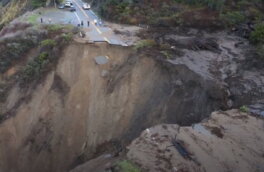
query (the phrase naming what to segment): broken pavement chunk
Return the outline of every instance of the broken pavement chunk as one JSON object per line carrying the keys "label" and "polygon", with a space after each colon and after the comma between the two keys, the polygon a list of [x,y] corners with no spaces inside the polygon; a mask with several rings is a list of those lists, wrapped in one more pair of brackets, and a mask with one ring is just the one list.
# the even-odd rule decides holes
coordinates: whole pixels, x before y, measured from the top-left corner
{"label": "broken pavement chunk", "polygon": [[94,58],[96,63],[96,64],[100,65],[108,63],[109,59],[107,56],[98,56]]}

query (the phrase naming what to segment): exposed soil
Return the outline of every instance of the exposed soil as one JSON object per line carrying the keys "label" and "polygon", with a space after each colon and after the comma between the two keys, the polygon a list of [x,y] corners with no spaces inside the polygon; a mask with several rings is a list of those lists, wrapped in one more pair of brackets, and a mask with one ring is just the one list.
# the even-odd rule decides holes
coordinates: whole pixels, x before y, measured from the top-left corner
{"label": "exposed soil", "polygon": [[[33,171],[44,172],[48,171],[55,172],[68,171],[80,164],[108,150],[114,151],[117,156],[121,150],[122,145],[126,145],[140,134],[144,129],[160,123],[169,123],[185,125],[189,125],[208,117],[213,110],[232,108],[232,106],[242,106],[241,102],[254,103],[260,101],[263,83],[263,75],[258,75],[263,71],[245,70],[241,72],[240,67],[245,58],[241,47],[234,46],[242,40],[236,37],[231,37],[221,34],[213,35],[215,40],[207,39],[197,42],[201,45],[194,48],[185,41],[192,40],[192,36],[184,37],[177,35],[164,35],[158,40],[162,41],[171,40],[172,58],[167,59],[154,48],[135,52],[131,47],[112,46],[105,44],[86,44],[74,42],[65,49],[63,54],[60,58],[57,67],[48,73],[47,77],[35,87],[26,91],[22,90],[17,85],[12,88],[5,104],[7,111],[11,110],[15,114],[0,124],[0,170],[8,172],[13,171],[29,172]],[[220,127],[208,126],[211,133],[218,136],[217,138],[225,137],[225,134]],[[95,61],[96,56],[104,56],[108,59],[108,63],[99,66]],[[243,88],[234,84],[229,87],[229,83],[237,83],[240,79],[227,80],[234,76],[242,78]],[[182,45],[181,53],[172,53],[177,51],[173,45]],[[214,46],[207,44],[207,40],[214,41]],[[172,164],[166,160],[165,165],[171,168]],[[251,92],[257,95],[250,98]],[[165,157],[156,157],[163,161]]]}
{"label": "exposed soil", "polygon": [[193,125],[192,127],[181,127],[177,125],[168,125],[164,124],[153,127],[146,130],[141,134],[139,138],[135,139],[128,148],[129,150],[127,156],[130,160],[140,165],[142,169],[153,172],[168,171],[186,171],[190,172],[207,171],[220,171],[218,172],[227,171],[242,172],[255,171],[263,171],[264,167],[263,150],[264,150],[263,143],[264,139],[263,134],[263,119],[258,119],[254,117],[236,110],[231,110],[226,112],[214,112],[208,121]]}

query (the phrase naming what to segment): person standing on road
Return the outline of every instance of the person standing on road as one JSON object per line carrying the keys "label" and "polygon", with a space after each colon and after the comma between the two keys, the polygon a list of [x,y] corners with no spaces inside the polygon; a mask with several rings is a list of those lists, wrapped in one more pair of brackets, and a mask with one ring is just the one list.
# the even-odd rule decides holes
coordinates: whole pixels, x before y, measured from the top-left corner
{"label": "person standing on road", "polygon": [[83,21],[81,21],[81,26],[83,26]]}
{"label": "person standing on road", "polygon": [[97,25],[97,20],[95,18],[94,23],[96,27]]}
{"label": "person standing on road", "polygon": [[43,23],[43,18],[41,18],[41,23]]}
{"label": "person standing on road", "polygon": [[90,23],[88,20],[87,23],[88,28]]}

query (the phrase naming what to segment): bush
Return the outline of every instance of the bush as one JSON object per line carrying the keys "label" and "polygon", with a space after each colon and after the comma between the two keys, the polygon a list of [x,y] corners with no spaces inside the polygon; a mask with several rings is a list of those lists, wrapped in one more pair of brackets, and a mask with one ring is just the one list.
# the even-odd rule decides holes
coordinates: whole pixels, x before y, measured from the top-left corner
{"label": "bush", "polygon": [[249,111],[248,107],[244,105],[240,107],[240,111],[246,113],[250,112]]}
{"label": "bush", "polygon": [[258,44],[264,44],[264,23],[260,23],[262,24],[257,24],[254,31],[252,31],[250,35],[250,39],[253,43]]}
{"label": "bush", "polygon": [[162,53],[164,55],[166,59],[171,59],[172,57],[172,55],[167,51],[161,51],[161,55]]}
{"label": "bush", "polygon": [[24,54],[32,48],[36,46],[36,44],[32,39],[28,38],[24,38],[16,37],[18,38],[14,38],[14,40],[2,40],[4,41],[0,43],[0,72],[2,73],[6,72],[11,65],[12,65],[14,61],[22,59]]}
{"label": "bush", "polygon": [[57,44],[55,40],[50,39],[46,39],[46,40],[41,41],[41,47],[53,47],[57,45],[55,44]]}
{"label": "bush", "polygon": [[126,160],[120,162],[119,163],[118,161],[117,166],[121,172],[141,172],[141,170],[136,166],[130,162]]}
{"label": "bush", "polygon": [[49,24],[51,25],[47,25],[45,26],[48,31],[51,32],[57,32],[62,30],[63,28],[63,26],[58,24]]}
{"label": "bush", "polygon": [[227,12],[226,14],[222,14],[221,17],[225,23],[229,26],[232,26],[237,25],[243,23],[246,19],[244,15],[240,12],[239,11],[236,11],[232,12]]}
{"label": "bush", "polygon": [[44,71],[45,66],[50,62],[49,59],[49,54],[46,52],[42,52],[33,60],[28,63],[24,69],[22,73],[22,79],[24,82],[28,82],[37,78],[38,80],[41,76],[43,70]]}
{"label": "bush", "polygon": [[137,50],[143,48],[147,48],[152,47],[156,45],[156,42],[153,40],[142,40],[140,41],[136,44],[134,48]]}
{"label": "bush", "polygon": [[33,7],[34,8],[44,7],[46,5],[46,1],[48,0],[33,0],[31,1],[32,3],[31,4]]}
{"label": "bush", "polygon": [[71,41],[73,37],[73,34],[71,33],[67,33],[65,34],[66,33],[62,34],[63,41],[64,40],[67,42]]}
{"label": "bush", "polygon": [[225,1],[223,0],[174,0],[175,2],[182,3],[190,5],[203,6],[205,6],[211,9],[216,10],[221,10],[223,8],[224,4]]}

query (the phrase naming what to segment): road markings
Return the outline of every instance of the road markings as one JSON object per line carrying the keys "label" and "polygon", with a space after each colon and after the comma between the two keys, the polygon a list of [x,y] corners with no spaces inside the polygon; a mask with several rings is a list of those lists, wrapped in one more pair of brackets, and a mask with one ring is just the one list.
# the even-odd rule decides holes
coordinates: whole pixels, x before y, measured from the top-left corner
{"label": "road markings", "polygon": [[102,33],[95,25],[95,27],[99,34],[103,34]]}
{"label": "road markings", "polygon": [[104,39],[106,42],[111,43],[105,36]]}
{"label": "road markings", "polygon": [[[85,16],[89,19],[90,18],[86,13],[75,0],[73,0],[78,7]],[[95,28],[99,34],[103,34],[102,33],[98,27],[92,22],[91,23]],[[109,39],[105,37],[103,37],[106,42],[111,43]],[[78,18],[79,21],[80,19],[77,14],[76,15]]]}
{"label": "road markings", "polygon": [[[86,13],[75,0],[73,0],[78,7],[85,16],[89,19],[90,18]],[[95,28],[99,34],[103,34],[102,33],[98,27],[92,22],[91,23]],[[108,39],[104,37],[104,39],[110,41]]]}
{"label": "road markings", "polygon": [[81,22],[81,21],[79,17],[75,11],[74,13],[76,16],[79,22],[80,24]]}

